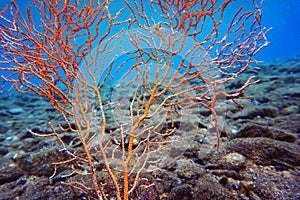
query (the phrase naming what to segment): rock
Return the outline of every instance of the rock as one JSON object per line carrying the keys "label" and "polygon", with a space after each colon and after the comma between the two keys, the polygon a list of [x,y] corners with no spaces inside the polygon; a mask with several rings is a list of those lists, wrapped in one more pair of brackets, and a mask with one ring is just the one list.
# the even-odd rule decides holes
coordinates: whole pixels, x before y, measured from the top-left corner
{"label": "rock", "polygon": [[295,167],[300,165],[300,159],[299,154],[300,150],[300,146],[294,143],[290,143],[281,141],[277,141],[272,139],[266,138],[248,138],[246,139],[242,138],[238,138],[229,142],[225,148],[231,152],[236,152],[244,156],[259,165],[272,165],[274,162],[274,160],[278,160],[282,162]]}
{"label": "rock", "polygon": [[258,125],[252,124],[254,125],[249,125],[245,127],[240,130],[235,134],[232,134],[232,137],[235,138],[248,138],[259,137],[263,137],[272,138],[273,137],[272,132],[268,129],[264,127]]}
{"label": "rock", "polygon": [[205,172],[204,169],[203,169],[198,166],[199,165],[190,160],[181,159],[176,161],[176,171],[175,169],[174,173],[177,173],[178,177],[182,178],[183,179],[188,180],[195,179]]}
{"label": "rock", "polygon": [[246,109],[245,109],[240,112],[239,112],[233,116],[233,119],[251,119],[268,117],[273,118],[277,117],[279,114],[277,108],[269,106],[260,106],[258,107],[253,107]]}
{"label": "rock", "polygon": [[297,106],[293,105],[291,106],[286,107],[280,111],[283,113],[281,114],[285,115],[289,115],[297,113]]}
{"label": "rock", "polygon": [[228,190],[221,184],[219,182],[216,178],[216,177],[210,174],[206,174],[206,175],[199,179],[195,188],[197,188],[194,192],[193,197],[190,199],[212,200],[212,199],[225,200],[229,199],[233,200],[237,200],[238,198],[237,196],[233,194]]}
{"label": "rock", "polygon": [[190,185],[184,184],[185,185],[181,185],[173,188],[168,196],[168,199],[171,200],[189,200],[191,199],[193,194],[192,193],[192,189]]}
{"label": "rock", "polygon": [[11,115],[5,110],[0,110],[0,116],[3,117],[7,117]]}
{"label": "rock", "polygon": [[0,185],[4,185],[3,184],[12,182],[17,180],[22,176],[24,175],[24,172],[19,168],[18,167],[12,160],[6,158],[2,158],[0,164]]}
{"label": "rock", "polygon": [[293,66],[289,68],[288,71],[290,73],[300,73],[300,63],[296,63],[298,64],[291,65]]}
{"label": "rock", "polygon": [[54,149],[45,149],[45,150],[41,152],[31,153],[25,153],[18,156],[14,158],[15,161],[18,166],[22,171],[26,172],[27,175],[42,176],[51,177],[49,176],[53,175],[54,167],[51,163],[61,161],[63,159],[67,159],[63,157],[66,156],[61,152],[59,152]]}
{"label": "rock", "polygon": [[231,134],[231,139],[236,138],[249,138],[260,137],[271,138],[277,140],[289,142],[294,142],[297,140],[296,136],[284,130],[276,129],[275,129],[271,127],[264,127],[260,125],[252,124],[250,124],[244,127],[235,134]]}
{"label": "rock", "polygon": [[21,108],[11,108],[13,109],[9,109],[8,112],[9,113],[14,115],[18,115],[24,113],[24,110]]}
{"label": "rock", "polygon": [[242,169],[245,165],[246,158],[242,155],[238,153],[229,153],[222,158],[221,162],[223,166],[223,168],[230,170],[238,170]]}
{"label": "rock", "polygon": [[0,155],[2,156],[6,155],[9,151],[9,149],[4,147],[0,147]]}

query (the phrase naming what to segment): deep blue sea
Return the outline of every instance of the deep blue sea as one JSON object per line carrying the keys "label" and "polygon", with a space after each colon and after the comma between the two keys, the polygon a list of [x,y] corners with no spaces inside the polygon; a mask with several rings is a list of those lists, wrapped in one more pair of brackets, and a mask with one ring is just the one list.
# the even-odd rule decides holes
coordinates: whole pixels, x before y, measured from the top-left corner
{"label": "deep blue sea", "polygon": [[274,61],[283,61],[288,58],[298,55],[300,52],[300,18],[299,14],[300,6],[300,0],[266,0],[264,4],[263,11],[263,24],[267,27],[272,27],[272,30],[268,33],[268,38],[271,44],[261,52],[259,53],[258,57],[259,59],[267,62]]}
{"label": "deep blue sea", "polygon": [[[275,61],[283,61],[289,58],[300,54],[300,18],[299,14],[300,6],[300,0],[265,0],[262,11],[263,15],[262,17],[263,25],[268,28],[272,27],[272,29],[267,36],[270,43],[268,47],[263,49],[257,56],[256,58],[262,61],[268,62]],[[20,7],[24,12],[27,6],[33,0],[16,0],[17,3]],[[235,4],[246,5],[253,0],[236,0]],[[0,8],[2,8],[8,4],[9,0],[1,0],[0,4]],[[112,6],[116,5],[116,9],[119,6],[116,0],[112,1]]]}
{"label": "deep blue sea", "polygon": [[[255,57],[256,59],[265,63],[276,62],[280,62],[284,61],[289,58],[293,57],[300,54],[300,19],[299,15],[300,5],[300,0],[265,0],[262,11],[262,25],[267,29],[271,28],[267,35],[269,45],[261,50]],[[19,7],[21,12],[26,15],[26,10],[29,4],[32,4],[33,0],[17,0],[16,2]],[[252,0],[235,0],[232,4],[236,7],[242,6],[246,8],[250,5],[252,7]],[[111,8],[112,12],[116,12],[122,5],[115,0],[111,1]],[[10,0],[2,0],[0,3],[0,9],[9,4]],[[33,12],[33,20],[36,16],[36,20],[38,21],[38,13]],[[7,75],[6,72],[0,71],[1,75]],[[9,19],[8,12],[3,15]]]}

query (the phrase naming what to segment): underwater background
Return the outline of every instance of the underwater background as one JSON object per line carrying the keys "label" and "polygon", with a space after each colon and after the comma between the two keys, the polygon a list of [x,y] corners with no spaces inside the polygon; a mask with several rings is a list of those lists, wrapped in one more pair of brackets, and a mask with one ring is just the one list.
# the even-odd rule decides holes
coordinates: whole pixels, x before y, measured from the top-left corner
{"label": "underwater background", "polygon": [[[272,27],[272,31],[267,35],[270,42],[269,46],[259,53],[258,58],[264,61],[282,61],[288,58],[296,55],[300,53],[300,18],[299,14],[300,6],[300,1],[296,0],[265,0],[263,6],[263,10],[262,23],[266,28]],[[28,3],[33,2],[30,0],[16,1],[20,7],[26,10]],[[8,4],[9,0],[2,0],[0,3],[0,8],[2,8]],[[247,3],[248,0],[236,0],[242,5]],[[112,1],[117,3],[117,0]],[[250,3],[253,0],[249,0]]]}
{"label": "underwater background", "polygon": [[[160,193],[160,198],[153,197],[149,194],[145,195],[137,194],[139,200],[172,200],[193,199],[198,200],[207,199],[236,199],[249,200],[256,199],[295,200],[300,199],[300,160],[299,156],[300,148],[299,136],[300,132],[300,0],[265,0],[262,13],[262,24],[267,28],[273,28],[267,34],[269,45],[261,50],[255,57],[260,63],[258,64],[261,69],[256,75],[261,81],[246,90],[246,94],[253,96],[251,100],[245,100],[244,109],[238,109],[233,106],[228,106],[226,111],[227,116],[225,125],[221,135],[223,144],[220,151],[209,154],[204,151],[202,145],[214,139],[200,134],[194,134],[192,140],[198,142],[186,144],[185,153],[177,160],[172,160],[161,167],[161,171],[146,175],[157,186],[149,192]],[[34,137],[26,130],[29,128],[39,133],[49,131],[48,121],[59,124],[64,120],[60,114],[53,109],[47,100],[30,94],[7,93],[8,85],[4,85],[4,89],[0,97],[0,200],[32,199],[87,199],[84,194],[61,185],[59,181],[65,181],[62,177],[56,176],[51,184],[48,178],[53,175],[53,168],[51,164],[61,154],[53,148],[54,141]],[[27,7],[34,0],[16,0],[21,10],[25,12]],[[200,119],[196,118],[185,124],[185,129],[192,132],[193,126]],[[63,138],[70,143],[77,140],[73,136],[67,135]],[[9,4],[9,0],[0,0],[0,9]],[[234,0],[246,6],[253,0]],[[116,11],[120,6],[117,0],[112,0],[112,5],[116,5]],[[242,75],[236,81],[246,82],[247,78]],[[205,132],[205,124],[196,131]],[[108,86],[107,93],[113,90],[112,86]],[[228,88],[233,88],[237,85],[233,84]],[[201,110],[201,114],[207,114]]]}
{"label": "underwater background", "polygon": [[[267,28],[273,27],[272,29],[267,35],[268,39],[270,43],[269,46],[260,51],[256,58],[262,61],[268,62],[273,61],[283,61],[300,53],[300,18],[299,14],[300,6],[300,0],[265,0],[263,6],[262,24]],[[24,0],[16,2],[20,5],[21,10],[26,11],[26,9],[31,0]],[[253,0],[236,0],[236,3],[247,6]],[[8,4],[9,0],[1,0],[0,4],[0,8],[2,8]],[[117,0],[113,0],[111,4],[116,3],[118,9]]]}
{"label": "underwater background", "polygon": [[263,8],[263,16],[262,20],[264,26],[273,28],[268,34],[268,38],[270,42],[269,46],[262,51],[258,55],[258,59],[268,62],[273,61],[283,61],[291,57],[298,55],[300,51],[300,18],[299,13],[300,5],[300,1],[296,0],[265,0]]}

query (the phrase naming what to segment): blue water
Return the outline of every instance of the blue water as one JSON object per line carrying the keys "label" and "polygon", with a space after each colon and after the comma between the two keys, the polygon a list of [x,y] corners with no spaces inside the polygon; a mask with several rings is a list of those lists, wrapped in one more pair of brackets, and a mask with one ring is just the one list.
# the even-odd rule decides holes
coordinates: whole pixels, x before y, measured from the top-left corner
{"label": "blue water", "polygon": [[269,46],[264,49],[258,54],[257,58],[263,61],[269,62],[282,61],[286,60],[286,59],[300,54],[300,18],[299,14],[300,6],[300,0],[266,0],[264,4],[263,11],[263,16],[262,20],[264,26],[268,27],[272,27],[272,29],[267,36],[270,42]]}
{"label": "blue water", "polygon": [[[265,0],[263,7],[262,13],[262,25],[267,28],[272,28],[272,30],[268,32],[267,37],[269,41],[269,46],[265,47],[257,54],[255,58],[260,61],[267,63],[274,62],[280,62],[297,55],[300,54],[300,19],[299,15],[300,5],[300,0]],[[22,13],[26,13],[26,9],[29,4],[33,2],[32,0],[24,0],[20,1],[16,1]],[[114,13],[118,11],[122,5],[121,6],[121,1],[113,0],[111,4],[110,12]],[[252,1],[237,0],[233,3],[237,6],[242,6],[246,7],[250,5]],[[0,9],[2,9],[5,5],[9,5],[10,0],[2,0],[0,3]],[[8,75],[4,72],[0,71],[0,75]],[[38,17],[38,13],[32,13]],[[8,13],[4,15],[9,18]],[[228,22],[224,19],[225,23]]]}
{"label": "blue water", "polygon": [[[270,62],[283,61],[289,58],[300,54],[300,18],[299,14],[300,6],[300,0],[265,0],[263,7],[263,16],[262,20],[265,27],[272,27],[272,29],[267,35],[270,42],[269,46],[261,51],[257,56],[258,59],[266,62]],[[32,2],[32,0],[23,0],[21,1],[17,0],[18,5],[23,9],[27,7],[28,3]],[[0,0],[0,8],[4,8],[4,5],[8,4],[9,0]],[[236,0],[238,2],[242,4],[249,0]],[[116,0],[112,2],[117,4]]]}

